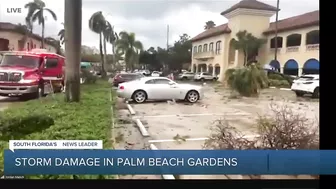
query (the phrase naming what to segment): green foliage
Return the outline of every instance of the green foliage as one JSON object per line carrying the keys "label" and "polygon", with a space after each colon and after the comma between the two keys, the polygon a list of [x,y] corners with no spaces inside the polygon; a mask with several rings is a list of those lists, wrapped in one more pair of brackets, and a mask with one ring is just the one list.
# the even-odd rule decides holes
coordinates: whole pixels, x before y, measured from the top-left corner
{"label": "green foliage", "polygon": [[286,80],[282,79],[284,80],[270,79],[269,80],[269,85],[272,86],[282,88],[288,88],[290,87],[290,83]]}
{"label": "green foliage", "polygon": [[259,90],[268,86],[268,80],[266,74],[263,70],[258,69],[256,65],[254,64],[253,64],[249,66],[244,68],[238,69],[228,69],[225,74],[226,75],[225,79],[230,88],[238,92],[240,95],[245,96],[256,96],[259,94]]}
{"label": "green foliage", "polygon": [[249,33],[245,30],[243,31],[238,31],[236,35],[237,39],[233,39],[231,42],[234,48],[238,50],[242,50],[242,51],[244,54],[244,66],[245,66],[250,62],[254,60],[260,47],[265,43],[267,42],[267,40],[260,38],[258,38]]}
{"label": "green foliage", "polygon": [[270,73],[268,76],[268,79],[275,80],[285,80],[285,79],[282,75]]}
{"label": "green foliage", "polygon": [[42,131],[47,128],[54,124],[54,119],[46,115],[30,115],[26,115],[18,114],[20,115],[15,115],[15,117],[8,116],[4,117],[0,117],[0,140],[5,141],[11,140],[13,138],[18,139],[22,138],[27,135],[32,133]]}
{"label": "green foliage", "polygon": [[[81,101],[78,103],[67,103],[63,101],[64,95],[62,94],[56,94],[55,97],[48,97],[37,100],[32,100],[18,104],[0,113],[0,118],[6,118],[7,121],[2,121],[1,124],[10,125],[21,125],[21,133],[25,134],[17,138],[17,134],[13,134],[13,139],[30,140],[103,140],[105,150],[111,148],[110,136],[111,130],[111,105],[114,105],[114,102],[110,102],[110,84],[105,81],[98,80],[96,84],[92,85],[85,85],[81,86]],[[31,175],[27,178],[44,179],[74,179],[75,176],[77,179],[93,179],[112,178],[112,176],[86,175],[76,175],[78,176],[68,175]],[[3,150],[8,148],[8,139],[4,140],[0,140],[0,176],[3,172]],[[28,121],[23,122],[17,120],[24,118]],[[37,130],[33,131],[27,127],[37,128]],[[14,124],[10,124],[10,120],[14,120]],[[50,125],[52,119],[54,123]],[[37,122],[39,126],[34,125]],[[16,132],[13,128],[11,131]],[[14,128],[15,126],[10,127]]]}

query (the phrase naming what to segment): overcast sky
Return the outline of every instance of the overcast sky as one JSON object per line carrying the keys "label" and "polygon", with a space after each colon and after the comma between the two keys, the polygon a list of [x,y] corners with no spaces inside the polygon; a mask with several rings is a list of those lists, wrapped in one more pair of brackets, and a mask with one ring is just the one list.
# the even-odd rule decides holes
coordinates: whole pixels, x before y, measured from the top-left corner
{"label": "overcast sky", "polygon": [[[90,46],[98,46],[98,35],[90,31],[88,27],[88,21],[91,15],[97,11],[102,11],[109,22],[114,25],[117,32],[124,30],[136,33],[136,38],[142,42],[145,48],[161,46],[166,47],[167,25],[171,26],[170,27],[169,43],[171,44],[178,39],[180,34],[186,33],[192,37],[203,31],[203,27],[206,21],[213,20],[217,26],[228,21],[219,14],[240,0],[153,0],[83,0],[82,35],[82,44]],[[27,12],[23,7],[28,2],[33,0],[0,0],[0,22],[23,23]],[[280,0],[280,7],[279,18],[281,19],[316,10],[319,10],[319,0]],[[57,21],[54,21],[51,16],[47,15],[46,29],[45,30],[46,36],[57,37],[57,33],[64,26],[61,24],[64,20],[64,0],[44,0],[46,6],[54,11],[58,17]],[[7,8],[23,8],[22,13],[7,13]],[[258,0],[274,6],[276,6],[276,0]],[[41,28],[35,24],[34,32],[40,34]]]}

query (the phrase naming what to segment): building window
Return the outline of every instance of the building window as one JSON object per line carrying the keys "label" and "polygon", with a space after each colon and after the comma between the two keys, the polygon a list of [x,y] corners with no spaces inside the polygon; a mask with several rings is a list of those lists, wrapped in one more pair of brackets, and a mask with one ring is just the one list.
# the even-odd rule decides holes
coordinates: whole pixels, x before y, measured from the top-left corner
{"label": "building window", "polygon": [[194,46],[194,48],[193,53],[197,53],[197,46]]}
{"label": "building window", "polygon": [[202,45],[199,45],[198,47],[198,51],[199,53],[202,52]]}
{"label": "building window", "polygon": [[215,52],[216,54],[220,54],[221,50],[221,41],[217,41],[216,44],[216,48]]}
{"label": "building window", "polygon": [[212,41],[209,45],[209,51],[213,51],[213,43]]}
{"label": "building window", "polygon": [[288,36],[287,39],[287,47],[293,47],[300,46],[301,44],[301,34],[292,34]]}
{"label": "building window", "polygon": [[277,48],[282,48],[283,44],[283,38],[281,37],[277,37],[277,40],[275,40],[275,37],[271,39],[270,42],[270,48],[273,48],[271,49],[275,48],[275,42],[277,42]]}
{"label": "building window", "polygon": [[204,44],[203,47],[203,52],[207,52],[208,50],[208,44]]}
{"label": "building window", "polygon": [[319,30],[315,30],[308,32],[306,35],[306,45],[312,45],[319,44]]}

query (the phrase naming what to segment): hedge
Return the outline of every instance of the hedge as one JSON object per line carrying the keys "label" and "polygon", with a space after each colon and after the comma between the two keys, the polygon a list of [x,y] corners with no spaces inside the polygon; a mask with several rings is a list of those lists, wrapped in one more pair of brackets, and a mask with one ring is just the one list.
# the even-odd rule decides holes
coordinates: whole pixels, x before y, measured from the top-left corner
{"label": "hedge", "polygon": [[[50,95],[45,98],[19,103],[0,113],[0,129],[2,134],[0,136],[0,176],[3,172],[3,150],[8,148],[8,140],[12,139],[19,140],[103,140],[105,149],[112,148],[110,140],[111,126],[111,106],[115,103],[110,101],[110,94],[111,88],[107,81],[103,81],[99,80],[94,84],[81,85],[81,101],[78,103],[64,103],[64,94],[60,94]],[[91,175],[35,175],[31,175],[27,178],[62,179],[76,179],[87,178],[100,179],[113,178],[113,176]]]}

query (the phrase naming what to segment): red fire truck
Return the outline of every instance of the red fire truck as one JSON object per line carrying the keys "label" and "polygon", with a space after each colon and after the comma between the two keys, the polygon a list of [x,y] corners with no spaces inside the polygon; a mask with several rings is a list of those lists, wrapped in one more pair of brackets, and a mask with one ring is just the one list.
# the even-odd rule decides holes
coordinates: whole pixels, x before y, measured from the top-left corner
{"label": "red fire truck", "polygon": [[45,96],[49,93],[62,91],[64,84],[64,74],[65,58],[57,54],[49,52],[45,49],[34,49],[30,51],[12,51],[0,52],[0,96],[17,96],[23,98],[37,98]]}

